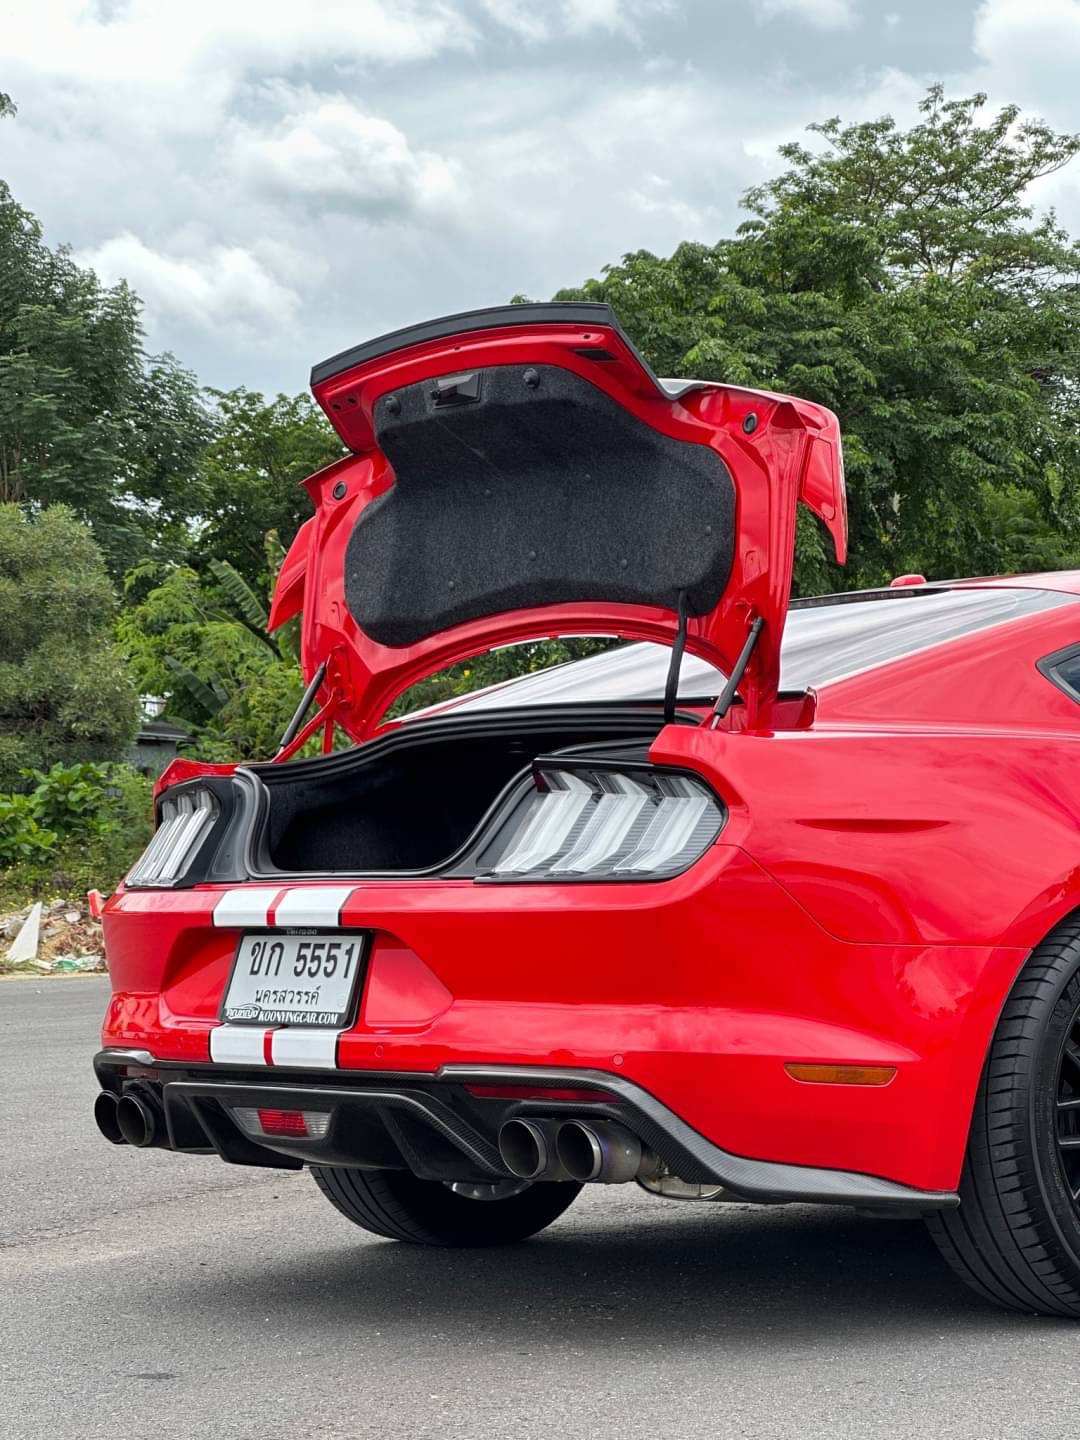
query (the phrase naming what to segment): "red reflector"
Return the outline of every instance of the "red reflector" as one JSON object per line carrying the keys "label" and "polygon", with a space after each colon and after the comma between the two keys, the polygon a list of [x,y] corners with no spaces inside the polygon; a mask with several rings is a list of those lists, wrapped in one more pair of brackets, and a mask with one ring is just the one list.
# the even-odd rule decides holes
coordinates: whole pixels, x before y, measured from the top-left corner
{"label": "red reflector", "polygon": [[260,1126],[264,1134],[268,1135],[308,1137],[308,1129],[303,1112],[260,1108],[257,1113]]}
{"label": "red reflector", "polygon": [[581,1102],[618,1103],[618,1097],[601,1090],[548,1087],[524,1085],[465,1085],[468,1092],[476,1097],[515,1100],[532,1100]]}

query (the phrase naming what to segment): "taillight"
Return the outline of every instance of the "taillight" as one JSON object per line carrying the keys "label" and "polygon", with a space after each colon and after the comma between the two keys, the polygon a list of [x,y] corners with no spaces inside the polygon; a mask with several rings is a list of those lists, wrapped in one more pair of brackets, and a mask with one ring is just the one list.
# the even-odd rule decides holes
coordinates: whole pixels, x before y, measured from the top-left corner
{"label": "taillight", "polygon": [[477,860],[480,873],[492,879],[599,880],[661,879],[679,873],[693,863],[714,842],[726,818],[721,803],[703,783],[688,775],[648,769],[620,770],[593,767],[558,768],[544,765],[535,770],[531,786],[500,824]]}
{"label": "taillight", "polygon": [[166,795],[161,804],[160,823],[150,843],[127,877],[125,884],[130,888],[165,887],[177,883],[220,814],[218,800],[207,788],[188,787],[174,795]]}

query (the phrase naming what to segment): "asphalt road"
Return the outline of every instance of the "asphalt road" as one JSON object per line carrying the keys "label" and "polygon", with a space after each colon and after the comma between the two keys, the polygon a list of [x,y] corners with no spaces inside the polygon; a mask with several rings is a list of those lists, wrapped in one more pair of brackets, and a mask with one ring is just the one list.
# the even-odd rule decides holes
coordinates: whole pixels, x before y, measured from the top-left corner
{"label": "asphalt road", "polygon": [[105,981],[84,979],[0,982],[0,1435],[5,1440],[286,1440],[366,1437],[669,1440],[678,1437],[858,1440],[1076,1436],[1080,1411],[1080,1325],[1002,1314],[969,1297],[944,1269],[918,1223],[873,1221],[822,1209],[706,1206],[654,1201],[631,1186],[590,1191],[544,1236],[514,1249],[476,1253],[425,1252],[369,1238],[331,1210],[306,1175],[243,1172],[213,1160],[119,1150],[99,1139],[89,1114],[94,1088],[89,1062],[106,993]]}

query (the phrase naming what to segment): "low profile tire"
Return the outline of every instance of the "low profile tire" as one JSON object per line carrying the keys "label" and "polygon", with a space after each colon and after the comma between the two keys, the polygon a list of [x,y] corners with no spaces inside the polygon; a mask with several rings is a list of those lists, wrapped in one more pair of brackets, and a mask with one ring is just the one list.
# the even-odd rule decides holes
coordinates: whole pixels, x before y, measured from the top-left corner
{"label": "low profile tire", "polygon": [[981,1296],[1013,1310],[1080,1319],[1080,917],[1063,923],[1033,951],[1008,998],[995,1033],[979,1089],[960,1192],[960,1209],[939,1212],[927,1219],[931,1235],[956,1273]]}
{"label": "low profile tire", "polygon": [[[379,1171],[311,1166],[316,1183],[333,1205],[349,1220],[377,1236],[421,1245],[451,1247],[477,1247],[516,1243],[540,1231],[564,1213],[583,1187],[569,1182],[535,1183],[501,1198],[476,1198],[473,1193],[458,1193],[442,1182],[423,1180],[406,1171]],[[461,1187],[482,1194],[488,1187]]]}

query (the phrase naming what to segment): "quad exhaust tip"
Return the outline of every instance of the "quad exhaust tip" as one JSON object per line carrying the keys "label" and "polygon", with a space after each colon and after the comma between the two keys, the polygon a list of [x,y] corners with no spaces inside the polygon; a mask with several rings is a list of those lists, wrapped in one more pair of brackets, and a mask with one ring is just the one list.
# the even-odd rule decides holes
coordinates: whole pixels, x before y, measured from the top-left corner
{"label": "quad exhaust tip", "polygon": [[558,1159],[572,1178],[583,1183],[592,1182],[612,1184],[628,1182],[636,1178],[642,1165],[643,1152],[641,1143],[637,1136],[616,1122],[601,1120],[588,1122],[572,1120],[565,1122],[559,1127],[556,1144]]}
{"label": "quad exhaust tip", "polygon": [[625,1183],[636,1178],[643,1164],[643,1149],[639,1138],[619,1123],[603,1120],[587,1121],[515,1117],[505,1122],[499,1132],[499,1151],[504,1164],[513,1175],[531,1181],[573,1180],[579,1183]]}
{"label": "quad exhaust tip", "polygon": [[501,1157],[508,1170],[518,1178],[536,1181],[565,1181],[572,1178],[560,1161],[557,1151],[557,1136],[560,1122],[550,1120],[514,1118],[505,1122],[500,1129],[498,1143]]}
{"label": "quad exhaust tip", "polygon": [[153,1103],[137,1092],[129,1091],[121,1096],[117,1104],[117,1124],[124,1139],[131,1145],[138,1148],[144,1148],[154,1145],[161,1129],[159,1113]]}
{"label": "quad exhaust tip", "polygon": [[97,1127],[106,1140],[115,1145],[123,1145],[127,1142],[119,1126],[117,1114],[118,1104],[117,1097],[108,1091],[100,1091],[94,1102],[93,1113]]}
{"label": "quad exhaust tip", "polygon": [[107,1091],[101,1091],[95,1100],[93,1110],[94,1118],[100,1132],[110,1143],[118,1145],[127,1144],[137,1148],[146,1148],[162,1143],[165,1133],[164,1118],[158,1105],[150,1095],[134,1090],[127,1090],[119,1097]]}

